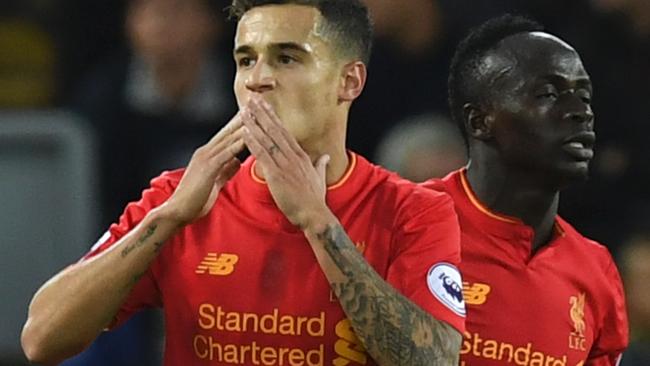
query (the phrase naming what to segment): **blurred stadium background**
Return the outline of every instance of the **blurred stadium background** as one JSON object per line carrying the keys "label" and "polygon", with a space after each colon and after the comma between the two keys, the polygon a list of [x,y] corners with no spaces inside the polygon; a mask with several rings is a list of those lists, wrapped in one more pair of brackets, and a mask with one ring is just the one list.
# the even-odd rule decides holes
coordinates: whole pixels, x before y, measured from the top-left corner
{"label": "blurred stadium background", "polygon": [[[128,201],[137,199],[150,178],[167,169],[183,166],[192,151],[221,127],[236,110],[232,92],[233,66],[231,51],[234,24],[225,18],[226,0],[3,0],[0,6],[0,287],[0,365],[26,365],[19,343],[19,334],[31,295],[45,279],[81,256],[117,216]],[[506,12],[530,15],[573,45],[579,51],[595,85],[594,103],[598,140],[591,181],[563,193],[561,212],[585,234],[606,244],[618,259],[626,283],[634,344],[623,360],[623,366],[650,366],[650,144],[647,140],[650,132],[650,0],[367,0],[376,22],[376,41],[367,90],[353,108],[349,130],[349,147],[415,181],[442,175],[465,164],[464,148],[448,116],[446,102],[447,67],[455,44],[469,28],[490,17]],[[116,332],[103,336],[86,352],[65,365],[159,365],[163,337],[160,317],[156,312],[140,315]]]}

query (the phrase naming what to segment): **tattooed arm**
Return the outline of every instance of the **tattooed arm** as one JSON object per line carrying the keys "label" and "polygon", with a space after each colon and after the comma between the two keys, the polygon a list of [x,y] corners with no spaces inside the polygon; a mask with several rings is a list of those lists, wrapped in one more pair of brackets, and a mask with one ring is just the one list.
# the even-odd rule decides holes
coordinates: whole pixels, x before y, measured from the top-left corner
{"label": "tattooed arm", "polygon": [[45,283],[35,295],[29,308],[28,319],[23,330],[21,339],[26,356],[33,362],[55,364],[81,351],[90,344],[113,319],[119,308],[141,276],[146,272],[150,262],[154,259],[162,244],[175,228],[171,222],[153,211],[143,222],[103,254],[69,267]]}
{"label": "tattooed arm", "polygon": [[371,356],[381,365],[457,365],[461,339],[460,333],[449,325],[434,318],[397,291],[380,277],[357,250],[338,221],[333,216],[325,221],[329,224],[315,226],[315,229],[307,229],[305,233],[333,289],[358,336]]}
{"label": "tattooed arm", "polygon": [[[235,157],[244,145],[241,139],[241,120],[237,116],[205,145],[196,150],[179,183],[175,181],[176,188],[163,192],[153,189],[144,192],[150,195],[146,208],[142,207],[127,213],[124,217],[139,216],[126,224],[128,233],[113,243],[108,250],[67,268],[45,283],[34,296],[29,308],[28,315],[21,337],[23,350],[30,361],[40,363],[55,364],[83,350],[111,323],[141,276],[145,274],[164,243],[180,228],[206,215],[214,204],[220,190],[239,168],[239,162]],[[150,196],[156,192],[155,204]]]}

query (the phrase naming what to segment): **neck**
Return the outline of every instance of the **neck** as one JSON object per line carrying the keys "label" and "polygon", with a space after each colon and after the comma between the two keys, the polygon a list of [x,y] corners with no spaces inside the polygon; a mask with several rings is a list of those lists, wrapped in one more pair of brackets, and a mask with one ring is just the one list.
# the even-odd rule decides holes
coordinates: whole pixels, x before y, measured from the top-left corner
{"label": "neck", "polygon": [[479,156],[472,157],[467,169],[467,176],[468,182],[479,200],[491,210],[503,214],[520,219],[527,225],[533,228],[535,235],[533,242],[533,250],[549,241],[552,237],[555,220],[557,214],[559,199],[559,192],[543,186],[538,176],[533,176],[528,172],[522,172],[507,166],[495,159],[481,159],[485,154],[478,154]]}
{"label": "neck", "polygon": [[[345,124],[339,124],[327,129],[328,133],[324,136],[315,136],[304,139],[298,142],[302,148],[310,158],[312,164],[315,164],[322,156],[326,154],[330,156],[330,161],[327,166],[326,175],[326,184],[329,186],[338,182],[344,175],[350,163],[350,159],[345,146]],[[263,170],[259,164],[255,164],[255,174],[260,177],[264,178]]]}

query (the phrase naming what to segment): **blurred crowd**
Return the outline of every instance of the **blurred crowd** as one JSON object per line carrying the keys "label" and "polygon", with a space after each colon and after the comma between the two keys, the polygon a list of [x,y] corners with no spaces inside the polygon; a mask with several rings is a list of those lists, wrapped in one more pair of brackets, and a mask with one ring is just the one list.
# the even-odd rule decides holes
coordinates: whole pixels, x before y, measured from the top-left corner
{"label": "blurred crowd", "polygon": [[[650,100],[650,4],[649,0],[365,0],[374,17],[376,37],[366,90],[353,107],[348,136],[350,148],[416,182],[443,175],[466,164],[465,148],[455,125],[450,121],[446,99],[447,68],[456,44],[469,28],[488,18],[506,12],[529,15],[574,46],[580,54],[594,84],[593,106],[596,114],[597,148],[590,181],[563,193],[561,213],[583,233],[606,244],[617,257],[626,283],[634,342],[628,357],[624,357],[623,366],[650,365],[650,293],[647,286],[650,281],[650,145],[646,141],[650,128],[647,110]],[[194,149],[209,139],[237,110],[232,89],[234,70],[231,47],[235,24],[226,19],[227,0],[3,0],[0,10],[0,110],[64,109],[79,114],[96,136],[99,161],[99,179],[102,208],[98,233],[120,214],[126,202],[137,199],[149,180],[163,170],[184,166]],[[154,362],[142,357],[133,365]],[[155,347],[148,343],[137,347]]]}

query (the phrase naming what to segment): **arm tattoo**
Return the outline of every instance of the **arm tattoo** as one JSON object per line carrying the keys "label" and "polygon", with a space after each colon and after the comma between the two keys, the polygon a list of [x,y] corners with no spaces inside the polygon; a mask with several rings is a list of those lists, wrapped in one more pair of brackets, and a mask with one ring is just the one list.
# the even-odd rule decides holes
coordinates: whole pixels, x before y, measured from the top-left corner
{"label": "arm tattoo", "polygon": [[345,278],[342,282],[332,282],[331,286],[345,312],[350,320],[357,334],[371,356],[381,365],[457,365],[461,338],[458,332],[445,323],[438,321],[398,292],[387,283],[377,274],[356,249],[340,224],[329,226],[316,237],[324,243],[324,248]]}
{"label": "arm tattoo", "polygon": [[138,273],[132,277],[132,281],[125,286],[125,290],[130,291],[133,286],[137,284],[140,280],[146,273],[146,271],[145,271]]}
{"label": "arm tattoo", "polygon": [[[127,246],[121,251],[121,257],[124,258],[130,253],[134,250],[146,244],[148,239],[154,234],[157,228],[157,225],[152,225],[147,228],[145,233],[134,243]],[[155,252],[159,252],[163,243],[157,242],[153,244],[155,247]]]}

